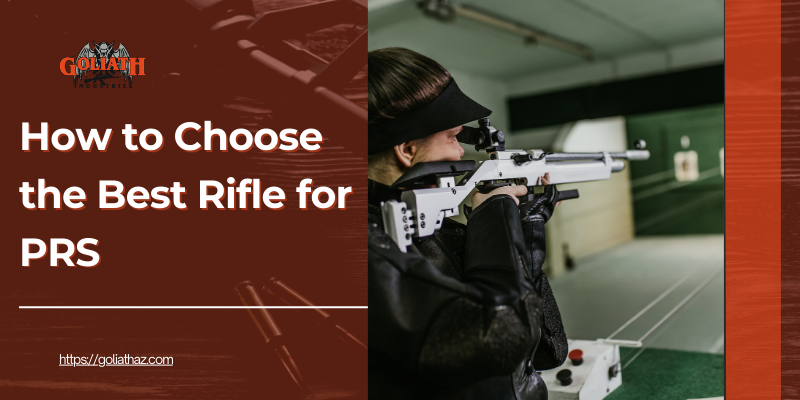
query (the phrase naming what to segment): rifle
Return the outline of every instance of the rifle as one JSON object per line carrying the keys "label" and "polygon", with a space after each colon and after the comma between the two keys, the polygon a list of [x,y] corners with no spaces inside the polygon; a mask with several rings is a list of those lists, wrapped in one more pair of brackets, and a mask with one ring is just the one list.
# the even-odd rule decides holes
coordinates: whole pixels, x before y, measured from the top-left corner
{"label": "rifle", "polygon": [[366,354],[367,346],[347,330],[332,316],[318,307],[309,300],[278,279],[273,277],[258,290],[252,281],[246,280],[239,283],[235,288],[238,296],[269,348],[275,352],[288,374],[291,380],[302,393],[308,392],[308,388],[295,362],[287,349],[285,337],[260,294],[265,293],[278,300],[291,308],[296,308],[299,312],[317,323],[323,334],[333,334],[358,354]]}
{"label": "rifle", "polygon": [[[540,177],[549,172],[551,184],[556,184],[602,180],[609,179],[612,172],[622,171],[625,166],[624,160],[648,160],[650,155],[642,140],[636,142],[637,149],[623,152],[571,153],[551,153],[540,150],[506,150],[504,133],[492,127],[488,118],[479,120],[479,128],[464,127],[457,137],[459,142],[475,145],[476,150],[486,150],[491,160],[479,162],[471,161],[459,161],[427,162],[415,164],[393,184],[392,188],[430,187],[406,190],[401,195],[401,201],[390,200],[381,204],[385,231],[404,253],[412,242],[412,237],[428,237],[441,228],[444,218],[459,215],[459,206],[474,189],[487,193],[498,187],[512,185],[524,185],[528,187],[528,194],[519,200],[521,205],[534,200],[537,186],[542,187]],[[579,198],[577,189],[559,192],[558,201]],[[465,176],[456,184],[455,177],[460,175]],[[469,209],[465,207],[465,213],[469,213]]]}
{"label": "rifle", "polygon": [[[251,0],[185,0],[176,2],[165,2],[157,17],[160,25],[174,26],[179,20],[182,28],[178,33],[185,36],[175,37],[167,58],[173,61],[164,66],[169,72],[156,86],[169,88],[187,98],[232,98],[243,95],[264,101],[271,111],[268,117],[295,124],[299,121],[312,125],[322,122],[330,123],[331,116],[336,116],[337,125],[354,126],[367,124],[368,111],[341,94],[356,74],[367,64],[367,7],[353,0],[329,0],[265,12],[257,16]],[[296,40],[317,31],[343,25],[352,25],[352,29],[328,32],[327,37],[348,43],[333,59],[326,59],[298,45]]]}

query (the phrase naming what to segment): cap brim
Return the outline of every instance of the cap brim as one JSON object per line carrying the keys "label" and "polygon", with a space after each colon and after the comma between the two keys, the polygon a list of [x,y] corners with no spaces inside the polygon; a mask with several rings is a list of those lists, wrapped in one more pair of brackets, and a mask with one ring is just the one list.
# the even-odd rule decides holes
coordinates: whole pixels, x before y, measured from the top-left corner
{"label": "cap brim", "polygon": [[383,123],[369,126],[369,138],[368,153],[373,154],[387,149],[399,144],[418,139],[471,122],[490,115],[491,111],[465,95],[456,84],[455,80],[451,80],[446,89],[433,101],[427,105],[410,113]]}

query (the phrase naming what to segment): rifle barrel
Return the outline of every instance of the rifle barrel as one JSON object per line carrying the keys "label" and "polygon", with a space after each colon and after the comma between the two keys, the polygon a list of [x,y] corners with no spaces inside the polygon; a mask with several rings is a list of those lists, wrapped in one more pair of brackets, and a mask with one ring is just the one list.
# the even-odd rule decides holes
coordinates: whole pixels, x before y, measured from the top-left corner
{"label": "rifle barrel", "polygon": [[[274,349],[278,357],[284,366],[289,376],[302,392],[306,390],[305,384],[297,366],[285,345],[280,342],[282,334],[269,311],[265,308],[248,308],[247,311],[265,341],[268,345],[273,341],[279,341],[273,344]],[[236,288],[237,293],[243,305],[250,307],[264,307],[264,303],[256,289],[250,281],[242,281]]]}
{"label": "rifle barrel", "polygon": [[[361,350],[367,350],[367,346],[359,340],[339,324],[335,323],[330,314],[319,308],[311,308],[298,310],[321,326],[331,328],[331,331],[339,337],[339,339]],[[264,291],[289,306],[317,307],[317,306],[284,283],[273,277],[262,289]]]}
{"label": "rifle barrel", "polygon": [[[604,153],[597,153],[554,153],[546,155],[545,159],[548,161],[566,161],[589,160],[604,160]],[[648,150],[630,150],[623,152],[613,152],[609,153],[612,159],[643,160],[649,159],[650,154]]]}

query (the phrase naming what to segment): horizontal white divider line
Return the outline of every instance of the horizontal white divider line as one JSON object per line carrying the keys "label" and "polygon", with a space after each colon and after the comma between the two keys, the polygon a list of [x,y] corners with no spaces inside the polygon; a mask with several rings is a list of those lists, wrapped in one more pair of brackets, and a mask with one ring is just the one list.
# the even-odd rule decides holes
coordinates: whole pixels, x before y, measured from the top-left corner
{"label": "horizontal white divider line", "polygon": [[19,306],[19,309],[367,309],[369,306]]}

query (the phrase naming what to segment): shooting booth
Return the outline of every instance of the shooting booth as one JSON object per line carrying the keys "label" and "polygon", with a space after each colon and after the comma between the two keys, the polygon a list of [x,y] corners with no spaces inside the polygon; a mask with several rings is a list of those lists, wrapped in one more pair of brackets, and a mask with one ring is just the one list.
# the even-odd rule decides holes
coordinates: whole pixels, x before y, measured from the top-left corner
{"label": "shooting booth", "polygon": [[[724,77],[723,2],[585,1],[369,0],[369,50],[401,46],[429,56],[449,70],[463,92],[491,110],[491,125],[505,133],[505,148],[554,152],[624,152],[643,139],[651,156],[645,161],[626,162],[625,169],[606,180],[559,185],[559,190],[579,189],[580,199],[562,202],[546,225],[547,249],[545,268],[558,301],[571,349],[582,351],[587,363],[568,361],[561,368],[543,372],[552,399],[563,399],[696,399],[723,396],[724,381]],[[465,145],[465,160],[488,161],[489,155]],[[569,385],[555,375],[567,368],[573,376]],[[619,371],[622,380],[618,383],[606,367]],[[466,222],[463,211],[453,218]],[[598,362],[605,355],[607,365]]]}

